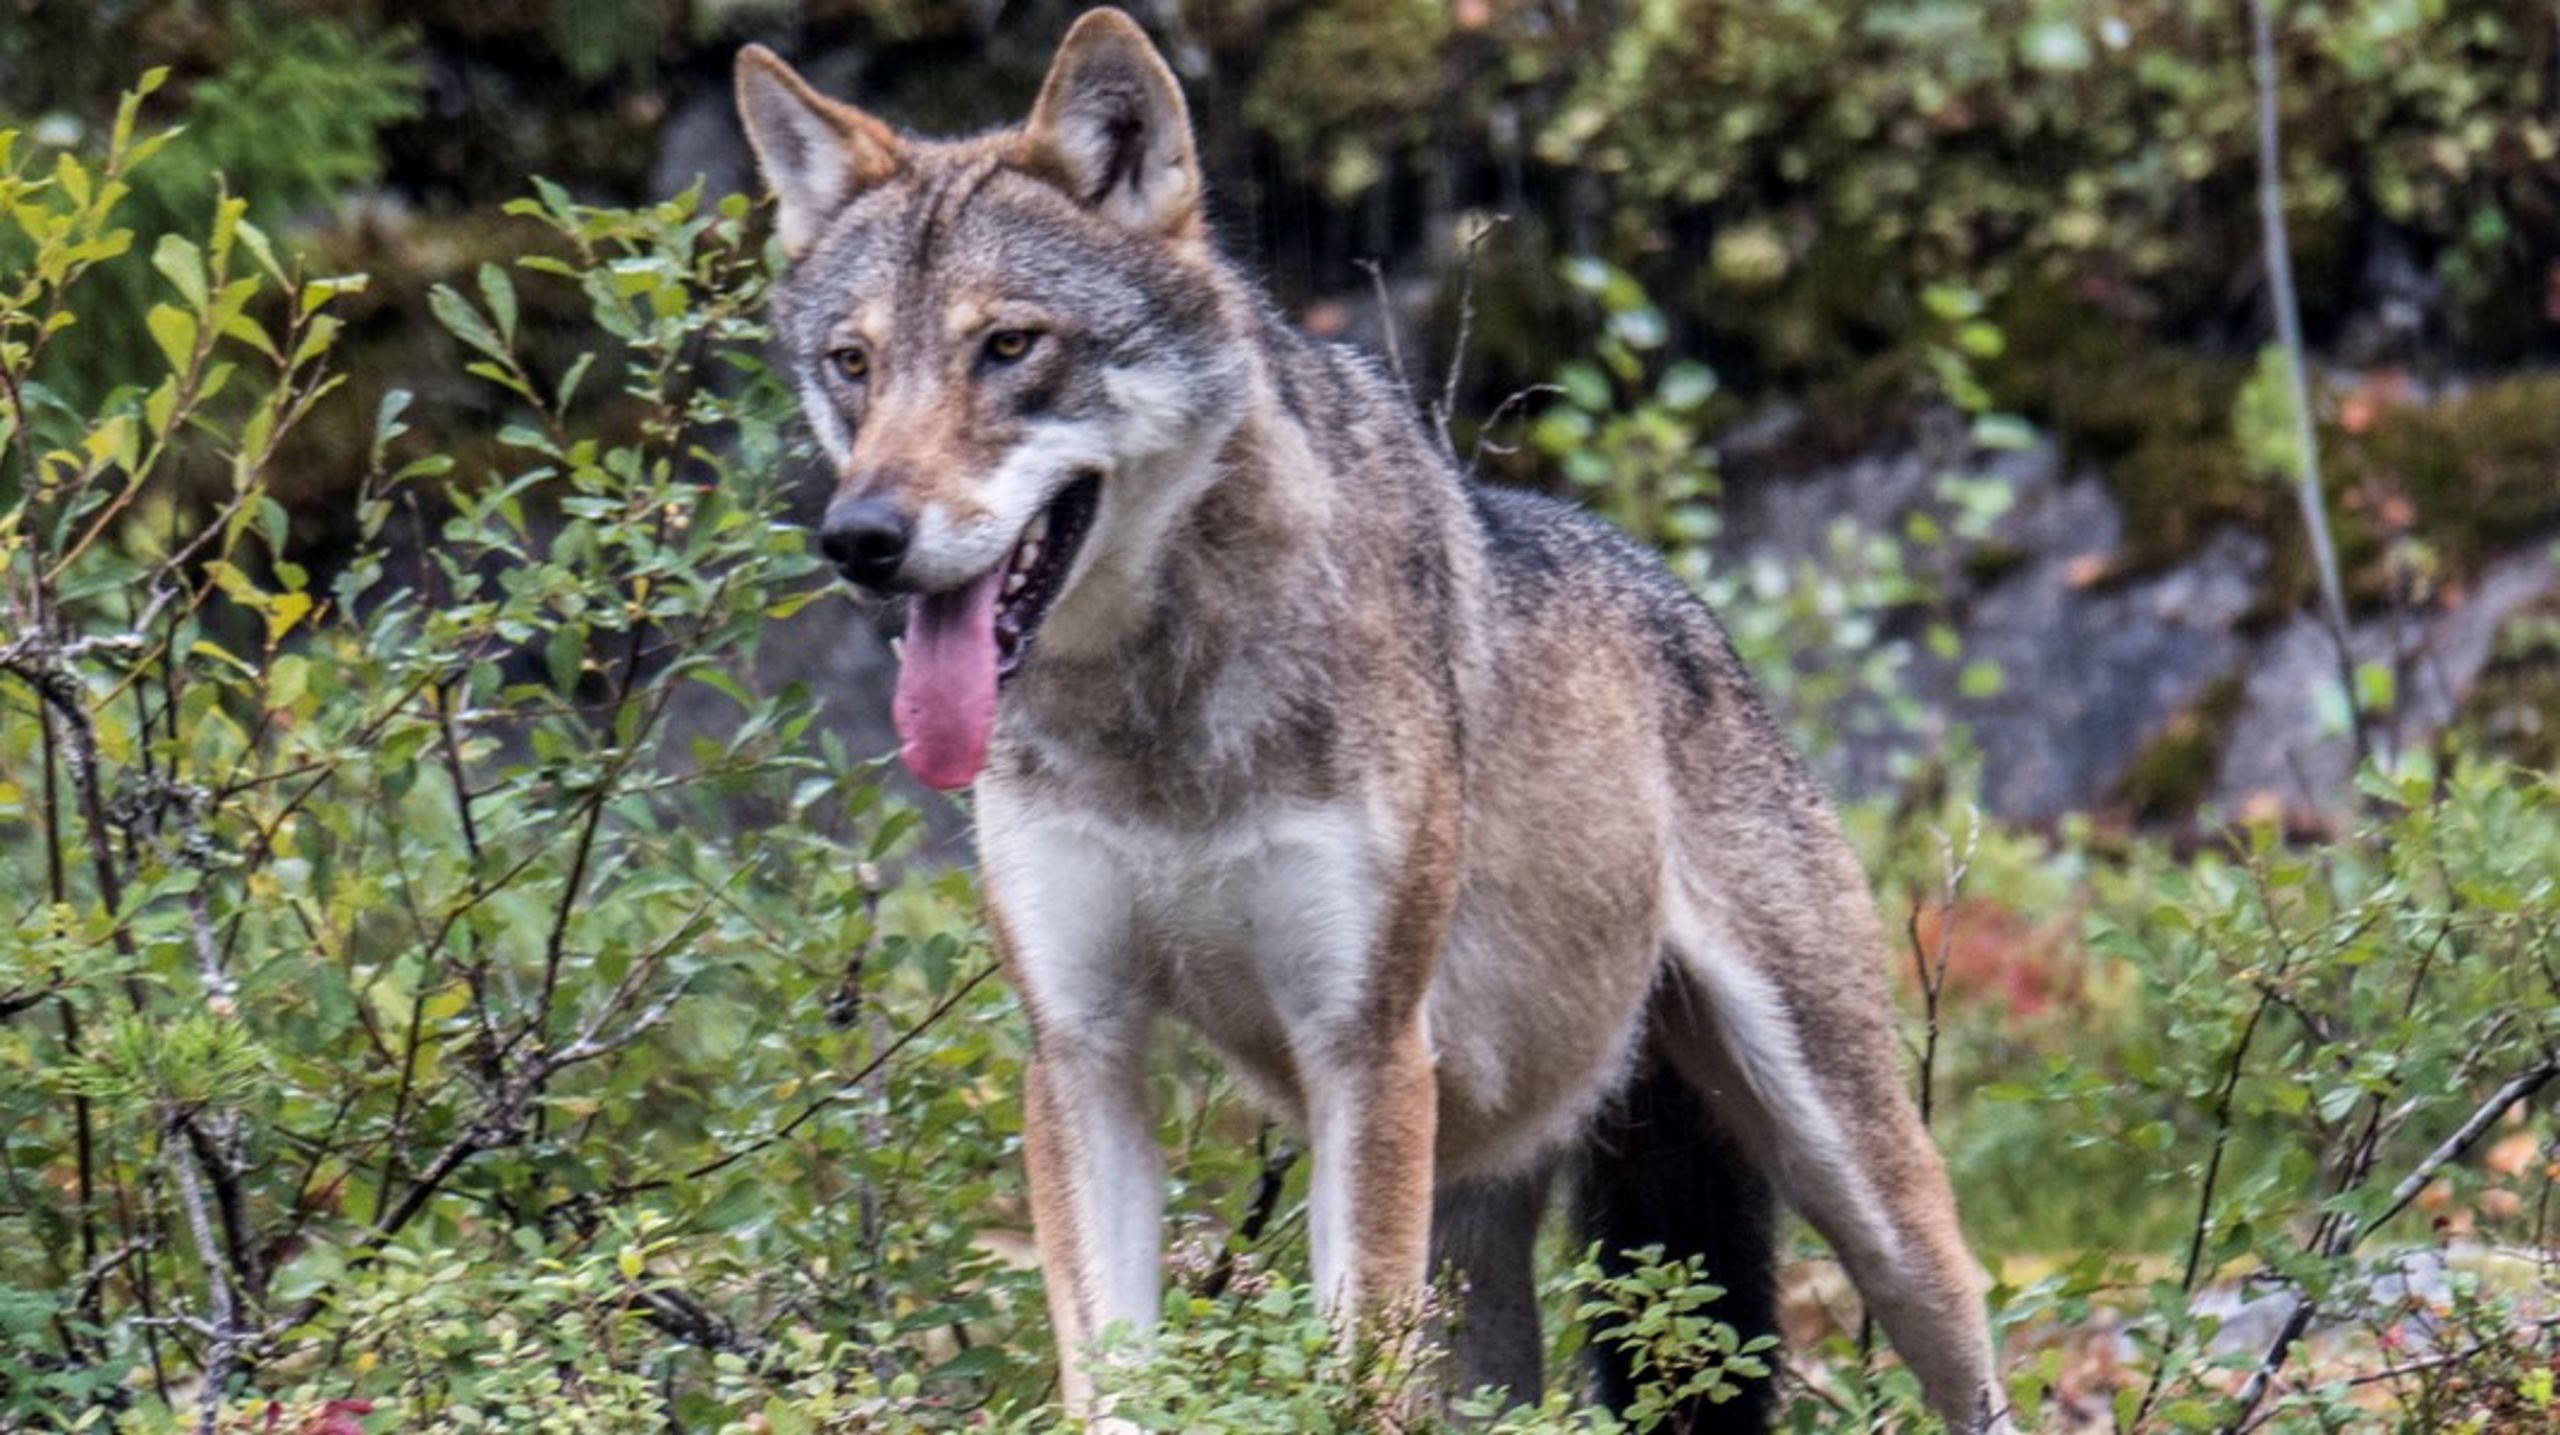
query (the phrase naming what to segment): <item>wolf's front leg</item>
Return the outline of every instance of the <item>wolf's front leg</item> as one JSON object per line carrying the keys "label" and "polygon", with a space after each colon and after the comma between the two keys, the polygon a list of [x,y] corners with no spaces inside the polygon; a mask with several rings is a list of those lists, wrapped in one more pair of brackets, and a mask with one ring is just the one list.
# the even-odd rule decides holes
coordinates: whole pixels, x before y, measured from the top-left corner
{"label": "wolf's front leg", "polygon": [[1017,807],[1001,787],[981,784],[979,806],[982,873],[991,935],[1031,1019],[1034,1051],[1025,1076],[1025,1145],[1034,1227],[1060,1361],[1062,1395],[1071,1414],[1088,1418],[1096,1412],[1090,1345],[1117,1321],[1144,1337],[1160,1316],[1164,1170],[1145,1081],[1145,1057],[1154,1011],[1135,961],[1124,875],[1109,854],[1068,824],[1044,823]]}
{"label": "wolf's front leg", "polygon": [[1137,1050],[1099,1050],[1056,1037],[1040,1044],[1026,1074],[1025,1145],[1035,1232],[1060,1359],[1062,1394],[1071,1415],[1096,1415],[1090,1346],[1116,1322],[1144,1337],[1160,1317],[1164,1172]]}
{"label": "wolf's front leg", "polygon": [[1313,1276],[1319,1296],[1329,1310],[1371,1314],[1411,1302],[1420,1294],[1427,1276],[1436,1117],[1436,1077],[1418,1009],[1365,1051],[1343,1051],[1307,1075],[1308,1116],[1314,1156],[1309,1205]]}

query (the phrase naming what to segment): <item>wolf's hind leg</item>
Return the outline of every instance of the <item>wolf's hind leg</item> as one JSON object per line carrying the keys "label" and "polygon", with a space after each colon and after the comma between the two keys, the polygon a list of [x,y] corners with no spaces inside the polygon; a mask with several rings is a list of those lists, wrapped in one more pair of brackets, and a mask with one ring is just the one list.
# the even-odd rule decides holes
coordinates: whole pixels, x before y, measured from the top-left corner
{"label": "wolf's hind leg", "polygon": [[1656,1002],[1665,1052],[1684,1080],[1749,1149],[1785,1195],[1836,1251],[1863,1299],[1952,1431],[1998,1429],[1983,1275],[1964,1243],[1945,1172],[1909,1097],[1894,1045],[1878,950],[1854,938],[1875,931],[1871,919],[1848,923],[1854,931],[1813,938],[1814,923],[1756,931],[1748,942],[1735,940],[1705,922],[1675,920],[1671,943],[1674,978]]}
{"label": "wolf's hind leg", "polygon": [[1547,1197],[1549,1174],[1543,1169],[1512,1176],[1446,1186],[1435,1194],[1431,1226],[1431,1265],[1435,1277],[1447,1271],[1459,1286],[1449,1332],[1448,1387],[1459,1395],[1490,1385],[1506,1391],[1506,1405],[1535,1403],[1541,1396],[1543,1353],[1534,1269],[1534,1245]]}

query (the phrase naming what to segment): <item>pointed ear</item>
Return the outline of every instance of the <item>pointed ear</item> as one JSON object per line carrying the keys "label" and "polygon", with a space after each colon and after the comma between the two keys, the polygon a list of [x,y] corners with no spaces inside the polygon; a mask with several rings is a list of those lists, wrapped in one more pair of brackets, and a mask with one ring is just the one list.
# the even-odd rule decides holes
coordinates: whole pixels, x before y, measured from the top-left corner
{"label": "pointed ear", "polygon": [[749,44],[738,53],[735,72],[736,96],[744,127],[765,181],[777,201],[777,230],[786,253],[795,260],[806,254],[829,219],[858,193],[895,175],[902,162],[902,145],[889,127],[862,111],[820,95],[787,64],[762,45]]}
{"label": "pointed ear", "polygon": [[1085,13],[1064,40],[1014,151],[1013,163],[1054,183],[1084,205],[1131,229],[1165,234],[1180,232],[1197,221],[1201,184],[1187,109],[1175,78],[1135,21],[1118,9],[1102,8]]}

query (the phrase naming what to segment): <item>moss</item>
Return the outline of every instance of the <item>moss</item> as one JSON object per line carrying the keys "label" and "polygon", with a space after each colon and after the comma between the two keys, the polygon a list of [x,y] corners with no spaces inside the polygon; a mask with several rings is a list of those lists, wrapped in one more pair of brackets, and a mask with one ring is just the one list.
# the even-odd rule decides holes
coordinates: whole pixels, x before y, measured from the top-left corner
{"label": "moss", "polygon": [[2346,484],[2408,499],[2414,531],[2436,550],[2450,574],[2470,574],[2503,548],[2560,524],[2560,481],[2555,481],[2551,456],[2560,450],[2560,375],[2530,374],[2502,379],[2433,404],[2386,409],[2360,434],[2332,436],[2329,449]]}
{"label": "moss", "polygon": [[2152,572],[2187,558],[2217,527],[2239,523],[2280,543],[2283,492],[2248,471],[2230,428],[2231,402],[2247,374],[2239,360],[2196,354],[2147,342],[2135,327],[2051,288],[2033,287],[2013,295],[2000,314],[2010,344],[1988,376],[1997,400],[2052,429],[2072,460],[2097,465],[2125,514],[2126,569]]}
{"label": "moss", "polygon": [[[1855,397],[1887,400],[1886,423],[1909,414],[1925,378],[1913,340],[1918,317],[1892,258],[1851,240],[1831,237],[1813,244],[1778,277],[1738,275],[1693,259],[1716,241],[1703,233],[1658,237],[1683,257],[1665,275],[1645,277],[1682,312],[1694,317],[1723,371],[1739,387],[1818,395],[1827,386],[1844,384],[1869,391]],[[1889,394],[1876,388],[1879,379],[1899,387]]]}
{"label": "moss", "polygon": [[2199,697],[2142,747],[2110,797],[2138,823],[2149,824],[2182,820],[2192,815],[2212,792],[2228,730],[2242,708],[2246,686],[2236,673],[2213,680]]}
{"label": "moss", "polygon": [[2551,654],[2534,663],[2502,665],[2483,676],[2468,702],[2469,722],[2483,747],[2528,769],[2545,772],[2560,771],[2560,654]]}
{"label": "moss", "polygon": [[2537,608],[2511,622],[2506,640],[2465,700],[2460,722],[2464,732],[2484,749],[2532,770],[2560,772],[2560,594],[2545,599]]}
{"label": "moss", "polygon": [[2021,568],[2032,556],[2023,548],[1993,540],[1984,543],[1966,554],[1962,564],[1969,583],[1977,589],[1987,589],[1995,586]]}
{"label": "moss", "polygon": [[[2198,354],[2149,342],[2140,330],[2056,289],[2021,289],[2000,312],[2009,349],[1988,375],[1997,401],[2051,428],[2073,461],[2096,465],[2125,516],[2124,571],[2156,571],[2186,560],[2218,527],[2237,526],[2265,540],[2271,556],[2259,616],[2291,612],[2310,600],[2317,579],[2291,486],[2250,471],[2231,430],[2232,405],[2248,373],[2245,359]],[[2465,579],[2514,543],[2560,526],[2560,483],[2553,482],[2550,455],[2560,448],[2560,374],[2507,377],[2440,402],[2384,408],[2350,427],[2324,413],[2320,438],[2330,521],[2351,609],[2369,611],[2404,599],[2387,561],[2390,532],[2406,529],[2433,548],[2448,579]]]}
{"label": "moss", "polygon": [[1350,143],[1371,145],[1403,129],[1422,126],[1440,94],[1435,74],[1442,67],[1452,23],[1446,8],[1430,0],[1341,0],[1305,8],[1270,40],[1268,53],[1243,101],[1247,117],[1300,165],[1320,165],[1331,148]]}

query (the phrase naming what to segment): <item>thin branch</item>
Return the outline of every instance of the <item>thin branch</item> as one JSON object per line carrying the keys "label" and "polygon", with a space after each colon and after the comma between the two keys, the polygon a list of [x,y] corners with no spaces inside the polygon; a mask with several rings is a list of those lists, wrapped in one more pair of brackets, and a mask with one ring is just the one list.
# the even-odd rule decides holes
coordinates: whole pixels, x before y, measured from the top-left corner
{"label": "thin branch", "polygon": [[[221,1404],[248,1332],[239,1325],[237,1299],[222,1252],[216,1242],[194,1151],[188,1142],[164,1143],[164,1150],[169,1151],[183,1211],[205,1275],[212,1318],[202,1328],[209,1341],[199,1395],[196,1435],[217,1435]],[[183,1118],[172,1117],[167,1134],[177,1134]]]}
{"label": "thin branch", "polygon": [[684,1172],[680,1180],[695,1180],[714,1173],[789,1138],[799,1128],[826,1108],[861,1095],[865,1082],[917,1038],[940,1023],[964,999],[997,970],[995,963],[989,963],[952,991],[914,1024],[845,1081],[805,1105],[800,1111],[773,1132]]}
{"label": "thin branch", "polygon": [[1383,339],[1392,374],[1410,403],[1414,396],[1410,375],[1401,350],[1397,318],[1391,294],[1379,262],[1375,259],[1361,258],[1352,261],[1369,275],[1376,298]]}
{"label": "thin branch", "polygon": [[1533,397],[1550,394],[1561,395],[1567,392],[1560,384],[1540,383],[1527,386],[1505,397],[1479,427],[1467,467],[1468,475],[1472,476],[1479,471],[1482,457],[1489,452],[1503,457],[1517,452],[1517,447],[1495,444],[1490,441],[1490,434],[1503,420]]}
{"label": "thin branch", "polygon": [[1201,1285],[1201,1293],[1212,1300],[1223,1295],[1233,1279],[1240,1254],[1260,1240],[1269,1227],[1288,1178],[1300,1155],[1296,1144],[1285,1140],[1273,1145],[1271,1123],[1265,1121],[1256,1136],[1260,1168],[1246,1214]]}
{"label": "thin branch", "polygon": [[2547,1061],[2510,1079],[2394,1187],[2391,1204],[2371,1224],[2360,1227],[2350,1219],[2332,1242],[2337,1247],[2329,1254],[2344,1254],[2369,1230],[2386,1224],[2410,1205],[2439,1170],[2457,1158],[2510,1107],[2535,1095],[2560,1073],[2560,1061]]}
{"label": "thin branch", "polygon": [[2297,498],[2317,568],[2324,618],[2335,648],[2351,730],[2360,762],[2372,757],[2356,689],[2355,670],[2337,560],[2320,479],[2320,461],[2282,195],[2277,63],[2268,0],[2249,0],[2257,103],[2259,194],[2271,304],[2286,367],[2293,416],[2297,464]]}
{"label": "thin branch", "polygon": [[[2231,1129],[2235,1095],[2254,1036],[2272,1002],[2268,986],[2261,984],[2259,996],[2232,1049],[2215,1105],[2214,1139],[2203,1174],[2180,1285],[2181,1295],[2191,1295],[2201,1274],[2204,1246],[2211,1227],[2212,1210]],[[2184,1332],[2183,1326],[2173,1328],[2160,1351],[2128,1428],[2139,1429],[2162,1390],[2169,1368],[2169,1360]]]}
{"label": "thin branch", "polygon": [[2350,1377],[2344,1383],[2352,1387],[2401,1378],[2433,1369],[2464,1364],[2517,1336],[2537,1335],[2560,1327],[2560,1314],[2525,1321],[2518,1328],[2500,1333],[2500,1337],[2477,1342],[2463,1349],[2399,1363]]}
{"label": "thin branch", "polygon": [[1915,905],[1909,923],[1913,960],[1924,1008],[1925,1034],[1918,1075],[1918,1105],[1923,1128],[1929,1126],[1933,1113],[1936,1060],[1941,1038],[1941,1001],[1951,960],[1959,894],[1977,851],[1981,827],[1978,814],[1974,814],[1962,849],[1942,830],[1937,835],[1941,850],[1943,876],[1939,927],[1933,960],[1924,950],[1919,931],[1919,909]]}
{"label": "thin branch", "polygon": [[[2548,1059],[2504,1083],[2394,1186],[2390,1205],[2369,1224],[2344,1220],[2317,1254],[2331,1260],[2348,1255],[2366,1234],[2386,1224],[2409,1205],[2443,1167],[2459,1157],[2514,1104],[2531,1098],[2560,1074],[2560,1059]],[[2222,1427],[2223,1435],[2235,1435],[2249,1426],[2250,1418],[2318,1311],[2317,1300],[2298,1298],[2282,1328],[2270,1342],[2239,1395],[2237,1414]]]}
{"label": "thin branch", "polygon": [[1507,215],[1493,215],[1483,220],[1465,241],[1461,264],[1461,282],[1458,324],[1439,399],[1433,408],[1434,423],[1444,451],[1454,461],[1457,455],[1450,426],[1454,416],[1475,317],[1476,267],[1480,245],[1491,235],[1510,221]]}

